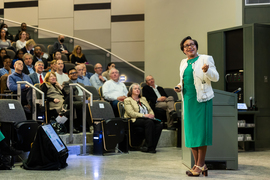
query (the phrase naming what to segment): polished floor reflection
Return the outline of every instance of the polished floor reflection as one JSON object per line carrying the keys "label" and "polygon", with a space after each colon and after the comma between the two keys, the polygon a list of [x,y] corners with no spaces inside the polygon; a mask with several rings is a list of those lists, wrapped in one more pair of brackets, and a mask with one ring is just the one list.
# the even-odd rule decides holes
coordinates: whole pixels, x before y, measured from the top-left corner
{"label": "polished floor reflection", "polygon": [[[0,171],[0,179],[7,180],[30,180],[34,179],[43,180],[51,180],[55,179],[60,180],[75,180],[79,179],[108,180],[136,180],[173,179],[194,179],[191,177],[187,177],[184,172],[188,169],[182,164],[181,155],[181,148],[169,147],[171,148],[158,148],[156,154],[150,154],[132,151],[128,154],[108,154],[105,156],[95,156],[91,155],[87,156],[79,156],[73,155],[69,156],[68,161],[69,166],[61,171],[33,171],[25,170],[20,168],[21,163],[17,163],[13,170],[7,171]],[[209,171],[209,177],[200,177],[198,178],[216,179],[214,180],[223,179],[230,179],[237,180],[241,179],[250,180],[256,179],[259,180],[270,179],[269,175],[270,169],[270,151],[258,151],[254,152],[243,152],[239,153],[239,170],[215,170]]]}

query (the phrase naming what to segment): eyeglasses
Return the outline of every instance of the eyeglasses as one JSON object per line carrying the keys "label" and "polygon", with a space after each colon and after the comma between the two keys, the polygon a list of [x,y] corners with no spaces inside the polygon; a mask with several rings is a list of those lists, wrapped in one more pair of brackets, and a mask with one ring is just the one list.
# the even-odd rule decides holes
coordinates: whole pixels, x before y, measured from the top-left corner
{"label": "eyeglasses", "polygon": [[186,44],[184,47],[186,50],[189,46],[193,47],[196,45],[193,43],[190,44]]}
{"label": "eyeglasses", "polygon": [[77,74],[77,72],[73,72],[68,75],[73,75]]}
{"label": "eyeglasses", "polygon": [[94,69],[102,69],[102,67],[97,67]]}

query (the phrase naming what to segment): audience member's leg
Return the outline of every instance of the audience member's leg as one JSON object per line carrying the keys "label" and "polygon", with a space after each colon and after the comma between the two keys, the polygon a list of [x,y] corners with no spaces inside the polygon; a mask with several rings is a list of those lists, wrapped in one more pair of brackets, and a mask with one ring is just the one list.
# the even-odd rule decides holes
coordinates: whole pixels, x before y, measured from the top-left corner
{"label": "audience member's leg", "polygon": [[135,122],[134,121],[133,126],[138,127],[143,127],[145,132],[145,138],[148,150],[149,151],[154,151],[155,149],[155,145],[153,139],[155,135],[155,131],[154,128],[155,128],[153,120],[149,119],[143,119],[137,118]]}
{"label": "audience member's leg", "polygon": [[153,140],[154,144],[154,148],[155,150],[158,143],[162,130],[163,126],[161,123],[157,122],[155,122],[155,133],[153,137],[154,139]]}
{"label": "audience member's leg", "polygon": [[117,105],[119,101],[117,100],[113,100],[115,101],[110,101],[110,103],[113,109],[115,117],[119,117],[119,114]]}

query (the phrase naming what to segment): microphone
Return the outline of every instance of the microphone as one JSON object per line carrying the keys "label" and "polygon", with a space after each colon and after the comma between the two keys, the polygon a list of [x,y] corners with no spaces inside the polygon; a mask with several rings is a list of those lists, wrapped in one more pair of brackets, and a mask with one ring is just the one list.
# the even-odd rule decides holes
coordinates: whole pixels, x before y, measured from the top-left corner
{"label": "microphone", "polygon": [[233,93],[237,93],[241,91],[242,90],[239,86],[239,88],[232,92]]}

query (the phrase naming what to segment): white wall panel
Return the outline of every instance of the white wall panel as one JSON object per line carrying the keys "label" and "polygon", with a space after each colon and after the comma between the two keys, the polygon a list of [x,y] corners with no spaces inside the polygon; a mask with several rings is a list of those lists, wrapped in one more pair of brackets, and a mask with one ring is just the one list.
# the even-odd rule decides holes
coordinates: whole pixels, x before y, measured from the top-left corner
{"label": "white wall panel", "polygon": [[8,19],[19,22],[25,22],[30,25],[38,25],[38,7],[29,7],[27,8],[10,8],[4,9],[4,16],[7,20]]}
{"label": "white wall panel", "polygon": [[110,14],[110,10],[90,10],[86,11],[75,11],[74,14],[74,30],[78,30],[95,29],[110,29],[111,22],[110,20],[111,16]]}
{"label": "white wall panel", "polygon": [[125,41],[144,41],[144,21],[136,21],[132,22],[115,22],[111,24],[112,38],[112,42]]}
{"label": "white wall panel", "polygon": [[111,48],[112,53],[113,53],[122,58],[125,60],[130,61],[144,61],[144,42],[122,42],[120,43],[112,43],[112,50]]}
{"label": "white wall panel", "polygon": [[112,0],[111,4],[112,14],[112,15],[116,15],[133,14],[144,14],[144,6],[145,0]]}
{"label": "white wall panel", "polygon": [[[37,1],[35,0],[2,0],[5,2],[14,2],[27,1]],[[40,1],[41,0],[39,0],[39,1]]]}
{"label": "white wall panel", "polygon": [[0,0],[0,8],[3,9],[4,7],[4,0]]}
{"label": "white wall panel", "polygon": [[[73,18],[61,18],[59,19],[40,19],[39,22],[39,27],[44,29],[48,29],[49,30],[54,31],[60,34],[65,34],[71,36],[73,36]],[[55,37],[55,35],[52,36]]]}
{"label": "white wall panel", "polygon": [[110,0],[74,0],[74,4],[84,4],[99,3],[107,3],[112,1]]}
{"label": "white wall panel", "polygon": [[110,49],[111,45],[111,30],[109,29],[95,29],[93,30],[80,30],[74,31],[74,36],[76,37],[95,44],[106,49]]}
{"label": "white wall panel", "polygon": [[73,4],[73,0],[40,0],[39,3],[39,19],[48,18],[62,18],[73,17],[73,9],[74,5]]}

